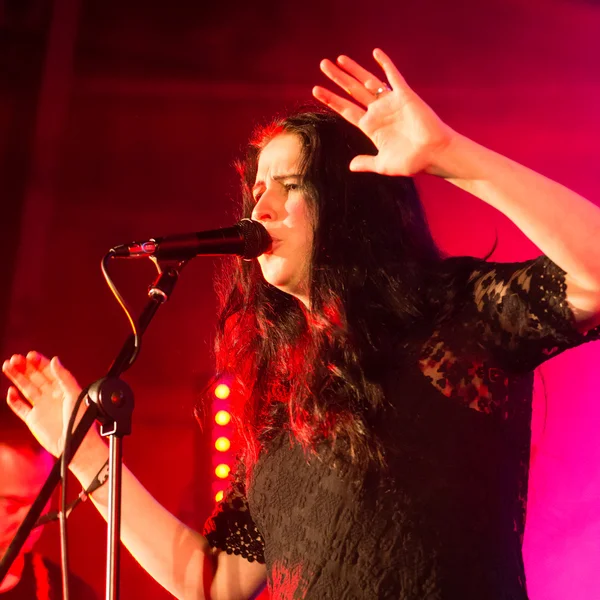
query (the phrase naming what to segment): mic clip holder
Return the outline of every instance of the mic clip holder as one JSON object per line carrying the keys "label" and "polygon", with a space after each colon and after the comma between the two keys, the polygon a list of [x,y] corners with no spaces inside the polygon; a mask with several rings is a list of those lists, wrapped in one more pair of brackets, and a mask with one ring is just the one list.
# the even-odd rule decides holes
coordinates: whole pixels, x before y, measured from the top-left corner
{"label": "mic clip holder", "polygon": [[88,390],[87,403],[93,402],[98,408],[97,420],[101,423],[100,432],[103,437],[113,435],[120,437],[131,434],[132,424],[132,415],[134,407],[134,398],[133,393],[129,385],[119,378],[107,376],[93,383]]}

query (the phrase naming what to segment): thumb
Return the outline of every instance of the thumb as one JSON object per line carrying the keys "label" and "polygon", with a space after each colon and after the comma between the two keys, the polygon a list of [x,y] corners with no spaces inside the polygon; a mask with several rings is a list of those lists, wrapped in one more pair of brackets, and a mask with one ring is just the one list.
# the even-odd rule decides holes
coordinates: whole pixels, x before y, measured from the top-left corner
{"label": "thumb", "polygon": [[353,158],[349,165],[349,169],[354,172],[376,172],[375,161],[375,156],[365,155],[360,155]]}

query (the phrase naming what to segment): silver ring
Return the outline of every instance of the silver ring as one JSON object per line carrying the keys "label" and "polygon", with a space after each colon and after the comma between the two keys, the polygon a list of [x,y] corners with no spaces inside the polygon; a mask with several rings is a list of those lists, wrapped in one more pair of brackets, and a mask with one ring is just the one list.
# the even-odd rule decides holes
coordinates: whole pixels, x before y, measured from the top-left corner
{"label": "silver ring", "polygon": [[382,93],[391,91],[391,89],[387,84],[383,84],[385,85],[378,87],[374,94],[376,99],[379,98],[379,97]]}

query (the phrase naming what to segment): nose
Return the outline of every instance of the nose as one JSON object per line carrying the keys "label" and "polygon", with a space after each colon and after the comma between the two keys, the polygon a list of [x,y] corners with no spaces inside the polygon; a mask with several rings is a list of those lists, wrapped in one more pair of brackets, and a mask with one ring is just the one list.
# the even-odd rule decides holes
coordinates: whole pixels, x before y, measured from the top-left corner
{"label": "nose", "polygon": [[265,191],[256,203],[253,209],[251,217],[254,220],[262,222],[263,221],[269,221],[276,220],[276,213],[274,205],[271,198],[271,194],[269,191]]}

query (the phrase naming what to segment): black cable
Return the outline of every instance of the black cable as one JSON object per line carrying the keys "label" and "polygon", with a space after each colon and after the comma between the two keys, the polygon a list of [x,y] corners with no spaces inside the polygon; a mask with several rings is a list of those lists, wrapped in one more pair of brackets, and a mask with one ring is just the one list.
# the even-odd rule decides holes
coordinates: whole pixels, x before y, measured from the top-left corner
{"label": "black cable", "polygon": [[[98,472],[88,487],[80,492],[77,498],[68,505],[65,512],[67,518],[80,503],[87,500],[90,496],[93,493],[108,480],[108,470],[109,460],[107,459],[102,467]],[[58,510],[41,515],[35,524],[34,529],[45,525],[51,522],[59,520],[61,511]]]}
{"label": "black cable", "polygon": [[89,388],[85,387],[80,393],[70,415],[69,421],[65,430],[65,437],[63,445],[63,450],[61,458],[61,497],[59,511],[60,534],[61,556],[61,568],[63,595],[63,600],[69,600],[69,584],[68,575],[69,571],[68,554],[67,519],[68,514],[67,499],[67,489],[68,467],[70,460],[71,447],[75,421],[81,405],[87,394]]}
{"label": "black cable", "polygon": [[[69,600],[69,585],[68,574],[69,570],[68,553],[67,518],[69,514],[81,499],[81,495],[71,506],[67,506],[67,482],[73,433],[76,419],[79,409],[89,390],[89,386],[81,391],[72,411],[66,429],[60,468],[62,484],[59,512],[61,553],[61,561],[63,600]],[[136,324],[126,303],[108,273],[107,264],[114,254],[112,250],[103,257],[101,264],[101,269],[106,282],[119,304],[123,309],[131,326],[134,340],[132,353],[127,365],[132,366],[138,355],[140,350],[140,338]],[[101,485],[100,477],[105,465],[85,492],[86,495]],[[38,525],[43,524],[38,521]]]}
{"label": "black cable", "polygon": [[107,266],[109,260],[115,255],[114,250],[110,250],[103,258],[101,262],[101,270],[106,282],[118,303],[122,308],[130,324],[134,338],[134,345],[131,356],[128,363],[129,367],[134,363],[140,351],[141,341],[137,327],[130,310],[127,304],[109,275]]}

